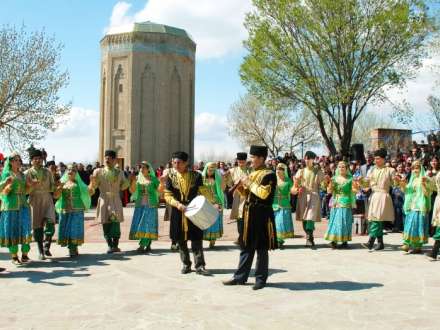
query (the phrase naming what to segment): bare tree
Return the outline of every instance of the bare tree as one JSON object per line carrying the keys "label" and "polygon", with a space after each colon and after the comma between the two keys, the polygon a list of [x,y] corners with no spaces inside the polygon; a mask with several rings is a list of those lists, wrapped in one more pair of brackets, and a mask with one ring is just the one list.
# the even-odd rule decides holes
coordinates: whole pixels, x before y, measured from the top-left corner
{"label": "bare tree", "polygon": [[431,119],[430,124],[431,122],[431,128],[435,130],[440,130],[440,98],[433,95],[430,95],[427,100],[430,107],[429,112]]}
{"label": "bare tree", "polygon": [[228,121],[230,129],[230,136],[234,138],[244,145],[261,144],[267,146],[271,155],[276,156],[283,152],[292,151],[303,142],[305,146],[317,143],[320,139],[314,120],[307,112],[297,107],[265,107],[253,96],[248,94],[240,99],[232,105],[228,115]]}
{"label": "bare tree", "polygon": [[44,137],[47,130],[54,130],[60,122],[61,118],[70,111],[70,104],[62,104],[58,95],[59,91],[68,84],[68,72],[60,70],[60,53],[62,49],[62,45],[55,42],[54,38],[46,35],[45,31],[27,32],[25,27],[17,28],[9,26],[2,26],[0,32],[0,144],[9,149],[16,149],[23,150],[25,146]]}

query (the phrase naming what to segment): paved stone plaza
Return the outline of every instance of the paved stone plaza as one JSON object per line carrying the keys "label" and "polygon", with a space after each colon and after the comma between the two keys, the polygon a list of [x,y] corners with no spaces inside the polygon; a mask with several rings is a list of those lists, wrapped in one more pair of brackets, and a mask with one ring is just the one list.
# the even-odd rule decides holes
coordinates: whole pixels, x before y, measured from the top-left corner
{"label": "paved stone plaza", "polygon": [[[401,234],[391,234],[384,237],[388,247],[383,252],[369,252],[359,246],[366,237],[355,237],[351,250],[330,250],[322,238],[317,239],[318,249],[314,251],[303,248],[304,238],[289,240],[287,249],[270,252],[270,275],[268,287],[258,292],[251,291],[252,277],[247,286],[225,287],[220,282],[230,278],[238,262],[238,249],[229,241],[221,241],[214,250],[206,250],[207,267],[213,274],[209,277],[202,277],[195,274],[181,275],[178,254],[169,252],[169,241],[154,242],[152,255],[136,255],[136,242],[122,242],[123,254],[105,255],[106,245],[99,241],[86,244],[80,248],[81,257],[74,259],[66,258],[66,249],[55,246],[53,250],[54,257],[49,261],[34,261],[26,266],[16,267],[11,264],[4,248],[0,254],[0,265],[9,269],[0,275],[1,290],[0,329],[176,329],[425,329],[438,329],[440,298],[440,262],[430,262],[422,255],[405,255],[398,250]],[[87,237],[93,236],[93,228],[100,228],[88,224]],[[232,235],[234,226],[225,221],[228,232]],[[36,260],[36,247],[32,246],[31,258]]]}

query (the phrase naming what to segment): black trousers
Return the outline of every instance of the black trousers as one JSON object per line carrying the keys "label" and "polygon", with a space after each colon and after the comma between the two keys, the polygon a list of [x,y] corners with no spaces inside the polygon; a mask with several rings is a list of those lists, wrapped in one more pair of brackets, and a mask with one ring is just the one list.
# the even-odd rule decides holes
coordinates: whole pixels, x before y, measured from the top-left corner
{"label": "black trousers", "polygon": [[241,250],[240,255],[239,265],[237,270],[234,274],[234,278],[236,281],[244,283],[247,282],[252,265],[255,253],[257,253],[256,268],[255,273],[256,283],[261,283],[265,284],[267,280],[268,276],[268,261],[269,263],[268,250],[266,249],[251,249],[247,248]]}
{"label": "black trousers", "polygon": [[[194,258],[195,268],[197,269],[205,266],[205,263],[203,251],[203,242],[202,240],[198,240],[196,241],[191,241],[191,247]],[[180,256],[182,263],[186,266],[191,266],[191,262],[189,254],[189,252],[187,244],[188,241],[179,241],[178,244]]]}
{"label": "black trousers", "polygon": [[236,220],[237,224],[237,230],[239,235],[238,240],[238,242],[240,242],[242,241],[244,225],[244,220],[241,218],[240,218]]}

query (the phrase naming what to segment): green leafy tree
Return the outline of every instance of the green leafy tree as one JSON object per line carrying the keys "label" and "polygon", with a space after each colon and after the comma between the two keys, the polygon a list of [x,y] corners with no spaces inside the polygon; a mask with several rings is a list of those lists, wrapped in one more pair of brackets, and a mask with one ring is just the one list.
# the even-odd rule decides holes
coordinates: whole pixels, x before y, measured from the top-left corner
{"label": "green leafy tree", "polygon": [[301,103],[315,118],[324,141],[330,153],[336,153],[338,145],[342,154],[348,154],[356,121],[369,104],[387,101],[386,89],[405,85],[406,80],[413,77],[426,54],[424,46],[427,39],[436,29],[436,25],[424,1],[416,0],[253,0],[255,10],[247,15],[245,25],[249,33],[249,37],[245,44],[249,52],[241,66],[241,78],[250,90],[262,100],[274,100],[281,98]]}
{"label": "green leafy tree", "polygon": [[48,130],[54,130],[60,122],[60,119],[70,111],[70,104],[62,104],[59,97],[59,91],[68,84],[68,73],[60,70],[60,54],[62,47],[52,37],[48,37],[44,31],[28,33],[24,27],[18,28],[5,26],[0,28],[0,144],[9,149],[15,149],[22,150],[31,143],[42,139]]}

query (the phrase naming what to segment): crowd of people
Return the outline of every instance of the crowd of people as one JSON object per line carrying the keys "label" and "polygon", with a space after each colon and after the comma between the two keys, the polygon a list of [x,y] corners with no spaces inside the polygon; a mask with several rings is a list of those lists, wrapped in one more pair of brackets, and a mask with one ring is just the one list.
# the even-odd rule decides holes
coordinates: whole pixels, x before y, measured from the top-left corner
{"label": "crowd of people", "polygon": [[[0,160],[1,177],[0,182],[1,209],[0,218],[0,246],[9,248],[13,264],[20,265],[30,262],[28,255],[32,238],[37,244],[39,259],[53,256],[50,250],[57,223],[58,227],[57,243],[68,248],[71,258],[79,256],[78,247],[84,243],[84,211],[96,206],[96,217],[101,223],[109,254],[120,252],[119,241],[121,236],[120,223],[124,221],[123,206],[132,201],[135,208],[130,228],[129,239],[138,241],[138,253],[150,253],[152,241],[158,239],[158,208],[162,202],[166,204],[165,220],[170,221],[171,249],[179,251],[184,275],[192,271],[187,241],[191,241],[196,273],[209,276],[203,252],[203,240],[208,241],[211,249],[223,234],[223,209],[231,208],[230,219],[237,221],[237,239],[235,243],[240,246],[239,266],[232,279],[223,283],[227,285],[240,285],[247,281],[253,258],[257,254],[255,290],[264,288],[268,274],[268,249],[284,248],[285,240],[294,237],[294,220],[301,223],[306,235],[305,247],[315,248],[315,224],[325,218],[329,219],[325,237],[332,249],[347,248],[352,238],[353,216],[358,215],[369,225],[364,228],[370,239],[363,245],[370,250],[384,250],[384,231],[402,232],[402,251],[419,254],[431,235],[436,242],[428,256],[436,261],[440,246],[440,196],[436,197],[440,188],[439,143],[436,135],[429,135],[427,145],[414,145],[410,152],[402,152],[390,158],[385,149],[349,157],[338,155],[320,157],[308,150],[302,160],[287,152],[284,157],[270,158],[266,147],[252,146],[249,153],[239,152],[233,162],[202,162],[189,166],[189,155],[181,151],[174,153],[169,164],[155,168],[146,160],[134,167],[118,168],[115,151],[105,151],[105,163],[92,165],[55,163],[46,159],[45,151],[29,148],[30,165],[25,165],[17,152]],[[219,211],[214,224],[202,231],[184,215],[189,203],[200,194]]]}

